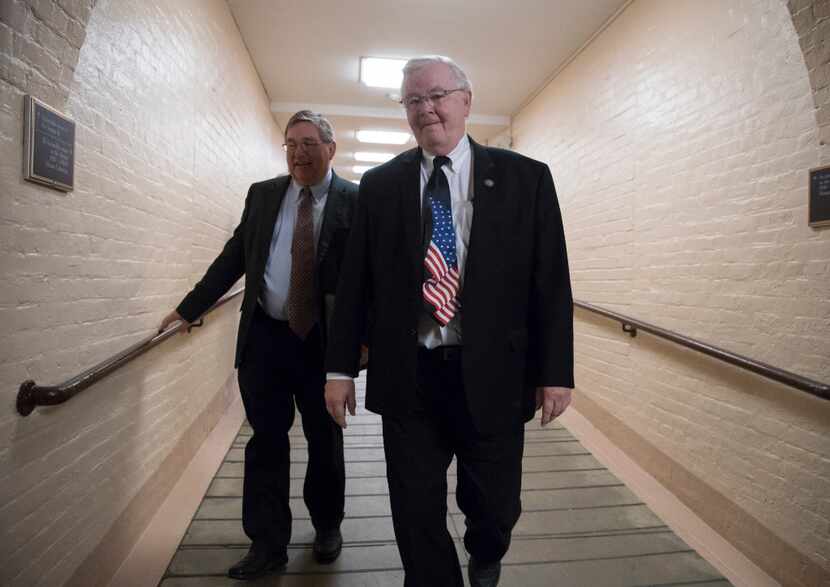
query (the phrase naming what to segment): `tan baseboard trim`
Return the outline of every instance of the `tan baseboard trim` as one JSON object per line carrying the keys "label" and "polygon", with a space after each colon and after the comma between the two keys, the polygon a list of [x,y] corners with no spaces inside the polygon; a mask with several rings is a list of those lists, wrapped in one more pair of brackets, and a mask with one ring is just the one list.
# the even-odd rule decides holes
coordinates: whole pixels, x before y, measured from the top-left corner
{"label": "tan baseboard trim", "polygon": [[639,497],[681,538],[709,562],[737,587],[775,587],[781,584],[768,575],[725,540],[655,479],[618,448],[576,409],[569,409],[560,419],[561,423],[604,465]]}
{"label": "tan baseboard trim", "polygon": [[[154,473],[149,478],[115,521],[94,550],[90,553],[65,585],[69,587],[95,587],[114,584],[113,580],[122,564],[131,553],[150,522],[176,485],[180,477],[216,425],[240,397],[236,387],[235,371],[230,376],[184,433],[176,445]],[[143,568],[141,574],[146,574],[148,568]]]}
{"label": "tan baseboard trim", "polygon": [[570,409],[560,419],[561,423],[613,473],[627,485],[684,540],[697,551],[735,585],[750,587],[784,585],[808,587],[828,584],[828,573],[812,560],[776,535],[729,499],[669,457],[585,395],[580,394]]}
{"label": "tan baseboard trim", "polygon": [[244,421],[244,410],[240,396],[237,392],[235,399],[182,474],[175,486],[157,512],[126,559],[110,582],[110,587],[155,587],[160,583],[168,565],[226,454]]}

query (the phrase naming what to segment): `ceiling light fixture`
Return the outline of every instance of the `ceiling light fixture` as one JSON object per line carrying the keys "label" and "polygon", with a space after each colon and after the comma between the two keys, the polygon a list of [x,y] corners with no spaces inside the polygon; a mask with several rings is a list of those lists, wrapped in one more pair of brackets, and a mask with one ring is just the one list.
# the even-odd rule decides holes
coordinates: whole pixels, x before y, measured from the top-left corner
{"label": "ceiling light fixture", "polygon": [[369,130],[358,130],[356,133],[356,138],[359,142],[368,143],[402,145],[408,142],[411,136],[409,132],[397,131]]}
{"label": "ceiling light fixture", "polygon": [[367,86],[384,88],[399,89],[401,85],[403,77],[402,69],[406,62],[404,59],[395,59],[371,57],[361,57],[360,62],[360,81]]}
{"label": "ceiling light fixture", "polygon": [[383,152],[355,152],[354,155],[355,160],[365,162],[383,163],[388,161],[395,156],[393,153]]}

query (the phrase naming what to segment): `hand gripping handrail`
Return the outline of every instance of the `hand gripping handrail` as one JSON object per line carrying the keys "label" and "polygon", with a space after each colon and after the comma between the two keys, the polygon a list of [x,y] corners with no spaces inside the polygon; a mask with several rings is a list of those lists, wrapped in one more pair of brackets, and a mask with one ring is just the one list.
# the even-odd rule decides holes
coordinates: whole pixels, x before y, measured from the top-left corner
{"label": "hand gripping handrail", "polygon": [[621,323],[623,331],[634,337],[639,329],[682,346],[692,349],[725,362],[806,392],[822,399],[830,400],[830,385],[814,380],[709,344],[645,322],[626,316],[610,310],[574,299],[574,306],[593,312]]}
{"label": "hand gripping handrail", "polygon": [[57,405],[65,402],[106,376],[182,330],[202,326],[204,316],[243,293],[245,288],[241,288],[222,298],[209,308],[197,322],[190,324],[183,321],[173,327],[145,338],[124,350],[106,359],[77,375],[59,384],[52,386],[39,386],[32,380],[25,381],[20,385],[17,398],[17,410],[20,415],[27,416],[38,406],[46,406]]}

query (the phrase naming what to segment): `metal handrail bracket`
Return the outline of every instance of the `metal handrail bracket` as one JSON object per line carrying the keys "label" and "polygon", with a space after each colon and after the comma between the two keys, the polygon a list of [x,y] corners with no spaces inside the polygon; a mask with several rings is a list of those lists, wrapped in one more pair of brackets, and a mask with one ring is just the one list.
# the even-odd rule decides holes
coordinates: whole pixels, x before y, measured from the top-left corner
{"label": "metal handrail bracket", "polygon": [[28,416],[36,406],[47,406],[58,405],[65,402],[103,378],[186,328],[188,333],[192,328],[202,326],[204,316],[245,292],[243,287],[222,298],[209,308],[197,322],[191,323],[181,322],[169,329],[149,336],[77,375],[59,384],[52,386],[39,386],[32,380],[25,381],[20,385],[16,404],[18,413],[23,416]]}
{"label": "metal handrail bracket", "polygon": [[715,346],[601,307],[574,299],[574,306],[606,317],[621,323],[624,331],[633,337],[640,330],[671,341],[677,344],[697,351],[717,359],[803,391],[820,398],[830,401],[830,385],[785,370]]}

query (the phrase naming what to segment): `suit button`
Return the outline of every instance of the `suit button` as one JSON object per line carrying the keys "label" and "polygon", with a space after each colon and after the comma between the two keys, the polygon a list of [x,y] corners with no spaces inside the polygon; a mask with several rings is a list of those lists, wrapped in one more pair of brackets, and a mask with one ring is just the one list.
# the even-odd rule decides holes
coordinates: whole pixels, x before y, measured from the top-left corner
{"label": "suit button", "polygon": [[411,335],[413,336],[417,336],[417,330],[415,329],[411,329],[410,332]]}

